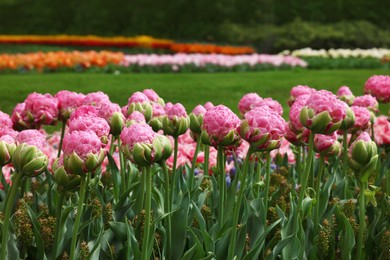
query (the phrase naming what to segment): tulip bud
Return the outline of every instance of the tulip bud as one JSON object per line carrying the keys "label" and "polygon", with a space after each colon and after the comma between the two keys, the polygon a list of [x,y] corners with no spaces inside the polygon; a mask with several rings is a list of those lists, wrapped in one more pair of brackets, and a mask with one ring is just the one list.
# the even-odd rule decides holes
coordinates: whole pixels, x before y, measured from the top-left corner
{"label": "tulip bud", "polygon": [[378,158],[377,149],[376,143],[372,141],[368,133],[364,132],[363,131],[351,145],[349,149],[349,165],[355,172],[359,172],[365,174],[362,176],[358,176],[361,178],[368,178],[366,175],[367,172],[376,166]]}
{"label": "tulip bud", "polygon": [[110,131],[113,136],[119,136],[124,126],[124,118],[123,114],[119,112],[115,112],[108,121],[110,126]]}
{"label": "tulip bud", "polygon": [[315,135],[314,142],[314,150],[321,155],[324,156],[330,157],[331,156],[335,156],[339,154],[341,150],[341,145],[339,141],[337,141],[337,134],[334,133],[333,135],[325,135],[319,134]]}
{"label": "tulip bud", "polygon": [[203,119],[204,115],[200,114],[201,115],[196,115],[193,113],[192,112],[189,116],[190,120],[190,128],[193,133],[200,134],[201,132],[201,128],[203,123]]}
{"label": "tulip bud", "polygon": [[11,159],[16,148],[16,144],[13,142],[12,141],[12,137],[9,143],[7,140],[0,140],[0,165],[1,167],[9,163],[10,163]]}
{"label": "tulip bud", "polygon": [[346,106],[346,116],[342,121],[340,125],[340,130],[344,130],[344,131],[350,128],[354,125],[355,121],[355,115],[352,109],[348,106]]}
{"label": "tulip bud", "polygon": [[128,114],[130,114],[135,111],[138,111],[142,113],[145,117],[146,121],[148,121],[151,119],[152,115],[152,107],[150,103],[149,102],[146,102],[142,103],[132,103],[128,104]]}
{"label": "tulip bud", "polygon": [[179,103],[175,104],[168,102],[165,107],[165,110],[166,114],[163,118],[162,121],[164,133],[171,136],[176,137],[185,133],[188,129],[190,124],[190,120],[183,105]]}
{"label": "tulip bud", "polygon": [[40,150],[36,146],[32,146],[25,143],[21,143],[23,144],[18,145],[14,152],[12,160],[13,165],[16,171],[28,177],[35,177],[37,176],[46,170],[48,163],[48,159],[46,155]]}

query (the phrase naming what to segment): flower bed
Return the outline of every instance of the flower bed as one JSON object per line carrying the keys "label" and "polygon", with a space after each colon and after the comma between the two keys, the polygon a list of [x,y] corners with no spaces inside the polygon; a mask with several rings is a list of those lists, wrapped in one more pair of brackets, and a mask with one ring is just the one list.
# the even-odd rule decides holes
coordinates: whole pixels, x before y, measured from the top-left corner
{"label": "flower bed", "polygon": [[112,71],[147,72],[208,71],[212,72],[217,71],[229,71],[234,70],[243,71],[282,68],[307,67],[306,63],[300,59],[292,56],[270,55],[261,55],[257,54],[232,56],[228,55],[202,54],[190,54],[158,55],[154,54],[126,55],[120,52],[110,52],[106,51],[98,52],[93,51],[85,52],[73,51],[75,52],[58,52],[19,54],[12,55],[8,54],[0,55],[0,71],[13,71],[17,72],[36,71],[40,72],[45,71],[59,71],[57,70],[79,71],[91,69],[100,69],[104,71],[108,70]]}
{"label": "flower bed", "polygon": [[290,55],[304,59],[308,63],[308,67],[315,69],[331,68],[335,69],[346,68],[375,68],[388,67],[387,60],[390,55],[390,50],[381,48],[365,49],[342,49],[316,50],[309,48],[302,49],[291,51],[287,50],[280,53],[280,54],[285,55]]}
{"label": "flower bed", "polygon": [[126,37],[103,37],[88,35],[90,36],[64,35],[0,35],[0,44],[30,44],[70,46],[75,46],[102,47],[136,48],[147,48],[159,50],[159,49],[168,50],[177,53],[199,53],[206,54],[213,53],[231,55],[235,55],[255,53],[255,51],[252,47],[246,46],[226,46],[211,44],[187,43],[175,43],[174,41],[165,39],[158,39],[148,36]]}
{"label": "flower bed", "polygon": [[[238,104],[240,115],[236,115],[227,106],[208,103],[196,106],[189,115],[181,104],[166,103],[151,89],[133,93],[124,107],[111,102],[108,96],[101,92],[84,94],[60,90],[56,95],[32,93],[21,103],[16,106],[11,116],[0,112],[0,161],[2,166],[0,202],[2,226],[0,258],[69,258],[154,259],[173,259],[213,257],[217,259],[257,259],[262,257],[291,259],[296,257],[305,258],[387,258],[389,251],[389,188],[386,181],[389,176],[390,123],[387,117],[376,115],[378,103],[390,101],[390,76],[377,76],[368,79],[364,89],[365,95],[356,97],[345,85],[335,94],[325,90],[318,91],[307,86],[296,86],[291,89],[289,121],[282,119],[283,109],[277,101],[251,93],[244,95]],[[60,133],[47,134],[42,127],[59,123],[63,126]]]}

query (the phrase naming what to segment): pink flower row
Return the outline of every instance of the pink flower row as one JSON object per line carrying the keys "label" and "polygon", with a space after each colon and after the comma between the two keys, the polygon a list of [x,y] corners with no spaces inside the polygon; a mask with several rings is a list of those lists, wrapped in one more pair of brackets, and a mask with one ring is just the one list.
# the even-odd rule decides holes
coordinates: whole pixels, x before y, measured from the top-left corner
{"label": "pink flower row", "polygon": [[212,65],[226,67],[232,67],[240,65],[247,65],[253,67],[257,65],[268,64],[277,67],[285,65],[293,67],[307,67],[307,63],[303,60],[297,57],[290,56],[262,54],[240,55],[233,56],[229,55],[213,54],[186,54],[178,53],[180,54],[168,55],[146,54],[130,55],[126,55],[121,65],[126,66],[138,65],[139,66],[161,66],[166,65],[173,66],[177,69],[180,67],[187,65],[193,65],[197,67],[204,67],[208,65]]}

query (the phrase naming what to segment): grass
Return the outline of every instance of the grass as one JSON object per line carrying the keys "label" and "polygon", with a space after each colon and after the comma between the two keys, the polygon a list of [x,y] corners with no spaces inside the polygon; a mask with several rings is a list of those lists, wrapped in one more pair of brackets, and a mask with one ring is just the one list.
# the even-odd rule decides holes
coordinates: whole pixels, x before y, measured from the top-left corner
{"label": "grass", "polygon": [[[273,71],[238,73],[225,73],[151,74],[122,74],[118,75],[108,74],[42,74],[0,75],[0,110],[10,114],[16,104],[23,101],[30,92],[49,93],[54,94],[58,91],[64,89],[86,93],[97,91],[102,91],[110,96],[111,101],[118,103],[122,106],[126,104],[129,96],[134,92],[148,88],[152,88],[167,102],[179,102],[183,104],[189,113],[197,104],[203,104],[208,101],[218,104],[223,104],[231,108],[234,112],[238,112],[237,103],[244,94],[251,92],[256,92],[263,97],[271,97],[277,100],[284,106],[284,110],[288,111],[286,102],[291,88],[296,85],[308,85],[317,89],[325,89],[335,92],[342,85],[348,85],[357,96],[363,94],[363,86],[368,77],[377,74],[388,74],[388,70],[378,69],[366,69],[362,70],[307,70]],[[387,114],[388,106],[381,105],[381,112]],[[286,111],[283,116],[289,117]]]}

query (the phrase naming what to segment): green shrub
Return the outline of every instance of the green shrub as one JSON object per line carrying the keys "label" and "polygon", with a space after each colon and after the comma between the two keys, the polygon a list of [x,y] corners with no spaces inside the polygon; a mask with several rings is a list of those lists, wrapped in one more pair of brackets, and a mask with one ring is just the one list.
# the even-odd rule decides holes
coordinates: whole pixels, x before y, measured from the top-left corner
{"label": "green shrub", "polygon": [[287,49],[292,50],[306,47],[310,47],[314,49],[345,48],[362,48],[385,47],[390,46],[390,30],[384,30],[367,21],[346,21],[330,24],[322,24],[304,21],[297,19],[292,22],[279,27],[272,25],[265,25],[243,26],[238,24],[224,23],[220,28],[221,38],[227,41],[238,44],[248,44],[256,47],[259,52],[264,52],[275,53]]}

